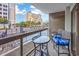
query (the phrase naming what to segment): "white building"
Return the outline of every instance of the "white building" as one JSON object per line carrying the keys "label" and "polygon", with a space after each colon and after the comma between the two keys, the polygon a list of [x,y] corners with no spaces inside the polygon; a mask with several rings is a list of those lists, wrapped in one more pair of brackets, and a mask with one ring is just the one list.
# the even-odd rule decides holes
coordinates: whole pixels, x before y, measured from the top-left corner
{"label": "white building", "polygon": [[0,17],[5,18],[9,19],[8,18],[8,4],[4,3],[6,4],[3,3],[0,3]]}
{"label": "white building", "polygon": [[40,22],[42,26],[42,23],[43,25],[42,19],[40,14],[36,14],[29,11],[26,15],[27,20],[26,18],[27,21],[32,21],[36,23]]}
{"label": "white building", "polygon": [[0,3],[0,17],[3,18],[7,18],[7,21],[8,19],[11,24],[15,24],[15,4],[13,3],[8,3],[10,4],[6,3]]}

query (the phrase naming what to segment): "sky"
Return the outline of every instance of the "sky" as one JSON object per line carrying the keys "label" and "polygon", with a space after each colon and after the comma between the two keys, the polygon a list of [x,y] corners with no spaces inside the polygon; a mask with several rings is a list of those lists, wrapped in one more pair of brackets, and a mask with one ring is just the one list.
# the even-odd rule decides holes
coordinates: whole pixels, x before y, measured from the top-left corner
{"label": "sky", "polygon": [[48,14],[44,13],[36,8],[32,5],[28,3],[19,3],[17,4],[16,5],[16,22],[18,23],[24,21],[26,21],[27,17],[26,19],[26,14],[28,11],[32,11],[31,12],[36,14],[40,14],[43,22],[48,22]]}

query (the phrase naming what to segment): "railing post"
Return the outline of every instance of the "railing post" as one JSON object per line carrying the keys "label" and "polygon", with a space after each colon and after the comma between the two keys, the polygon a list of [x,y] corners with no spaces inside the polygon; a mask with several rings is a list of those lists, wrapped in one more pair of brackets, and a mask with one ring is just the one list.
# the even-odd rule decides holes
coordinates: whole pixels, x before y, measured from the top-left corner
{"label": "railing post", "polygon": [[21,38],[20,41],[20,55],[23,56],[23,38]]}
{"label": "railing post", "polygon": [[40,32],[40,37],[41,35],[41,30]]}

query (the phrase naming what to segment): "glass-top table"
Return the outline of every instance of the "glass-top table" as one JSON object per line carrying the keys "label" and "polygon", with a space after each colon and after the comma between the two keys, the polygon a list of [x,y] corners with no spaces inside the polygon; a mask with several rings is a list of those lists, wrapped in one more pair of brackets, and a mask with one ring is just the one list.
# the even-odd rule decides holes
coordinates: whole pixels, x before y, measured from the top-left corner
{"label": "glass-top table", "polygon": [[[40,50],[37,51],[39,51],[41,56],[43,56],[45,53],[45,55],[49,55],[48,50],[48,43],[50,40],[49,36],[42,36],[38,37],[38,38],[33,40],[34,45],[35,49],[34,56],[36,53],[37,48],[36,50],[36,44],[39,44]],[[44,46],[46,48],[47,52],[44,52]]]}
{"label": "glass-top table", "polygon": [[40,37],[32,41],[35,43],[40,44],[41,44],[49,42],[50,38],[49,40],[49,36],[40,36]]}

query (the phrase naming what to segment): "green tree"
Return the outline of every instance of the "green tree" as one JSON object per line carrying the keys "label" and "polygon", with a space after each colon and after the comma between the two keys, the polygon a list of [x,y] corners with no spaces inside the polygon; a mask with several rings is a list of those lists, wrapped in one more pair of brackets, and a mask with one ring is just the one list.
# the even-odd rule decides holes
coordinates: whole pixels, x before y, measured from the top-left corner
{"label": "green tree", "polygon": [[7,22],[9,21],[5,18],[0,18],[0,24],[3,24],[4,25],[4,29],[6,29],[5,24],[9,23]]}
{"label": "green tree", "polygon": [[27,27],[35,25],[40,25],[42,23],[38,22],[36,23],[32,21],[25,21],[27,22],[22,22],[15,24],[18,26]]}
{"label": "green tree", "polygon": [[0,18],[0,23],[4,23],[2,24],[8,23],[8,20],[5,18]]}

